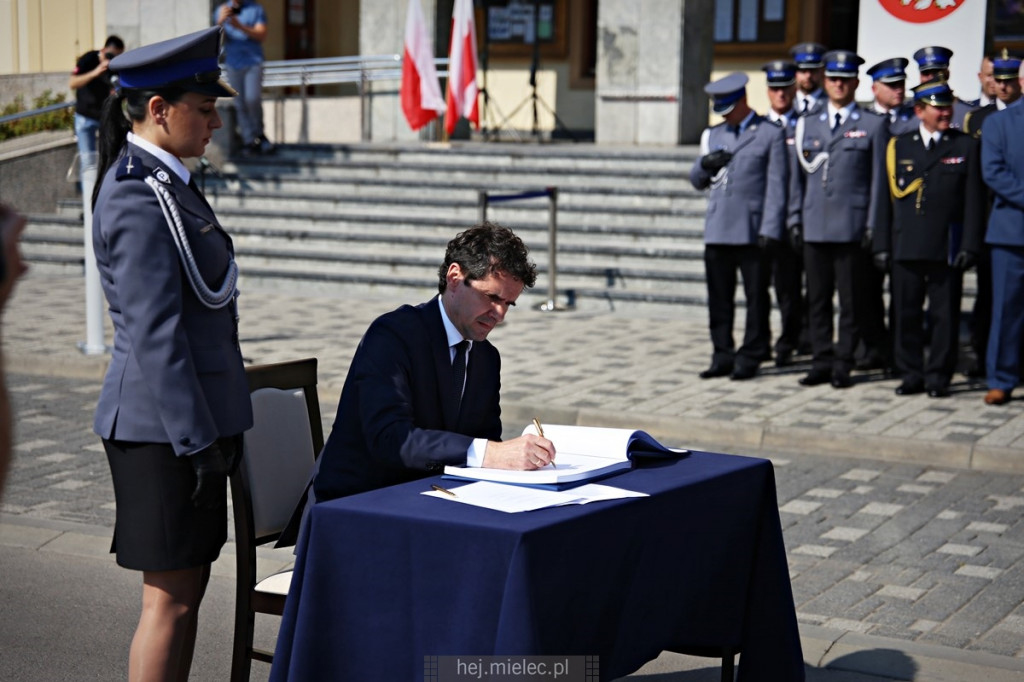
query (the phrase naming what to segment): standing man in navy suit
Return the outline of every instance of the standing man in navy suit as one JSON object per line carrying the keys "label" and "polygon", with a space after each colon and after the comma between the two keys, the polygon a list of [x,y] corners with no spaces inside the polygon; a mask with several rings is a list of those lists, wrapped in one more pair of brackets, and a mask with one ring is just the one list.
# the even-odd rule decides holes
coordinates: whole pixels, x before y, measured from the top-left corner
{"label": "standing man in navy suit", "polygon": [[523,292],[535,282],[536,270],[522,241],[509,229],[487,222],[462,232],[449,242],[439,273],[439,296],[415,307],[406,305],[374,320],[356,350],[341,396],[335,424],[319,460],[313,483],[314,500],[318,502],[433,475],[449,464],[524,470],[538,469],[554,462],[555,450],[550,440],[529,434],[501,443],[499,352],[485,339]]}
{"label": "standing man in navy suit", "polygon": [[984,399],[986,404],[1001,405],[1009,401],[1012,392],[1019,382],[1021,345],[1024,328],[1024,148],[1018,143],[1024,134],[1024,99],[1018,99],[1002,111],[987,118],[982,126],[981,145],[982,176],[994,196],[985,241],[990,248],[992,283],[992,317],[986,356],[986,376],[989,390]]}
{"label": "standing man in navy suit", "polygon": [[[887,199],[884,169],[884,151],[889,137],[887,120],[862,110],[854,100],[862,58],[849,51],[833,51],[825,54],[825,86],[830,101],[816,113],[799,118],[795,135],[796,154],[800,172],[799,192],[791,192],[788,226],[802,237],[807,281],[810,332],[813,351],[812,370],[799,382],[806,387],[830,382],[834,388],[849,388],[854,349],[862,338],[871,354],[885,355],[884,324],[864,287],[858,285],[870,268],[871,233],[877,219],[880,201]],[[833,296],[838,290],[840,306],[838,340],[833,342]]]}
{"label": "standing man in navy suit", "polygon": [[[714,112],[724,117],[724,122],[704,131],[701,138],[700,155],[691,170],[691,182],[696,189],[710,189],[705,227],[705,268],[708,293],[709,323],[713,347],[712,366],[699,374],[703,379],[728,375],[734,380],[746,380],[755,376],[761,362],[770,357],[770,300],[769,296],[770,262],[766,252],[772,244],[782,240],[785,219],[787,168],[784,131],[753,111],[747,104],[745,87],[748,80],[744,74],[734,73],[704,87],[712,99]],[[735,310],[736,271],[741,272],[746,304],[746,322],[743,343],[737,351],[732,335]]]}

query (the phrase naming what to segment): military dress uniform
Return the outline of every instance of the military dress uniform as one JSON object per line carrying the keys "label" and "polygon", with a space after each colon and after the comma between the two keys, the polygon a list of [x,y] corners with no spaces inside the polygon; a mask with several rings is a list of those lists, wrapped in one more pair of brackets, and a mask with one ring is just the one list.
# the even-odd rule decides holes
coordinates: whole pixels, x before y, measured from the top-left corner
{"label": "military dress uniform", "polygon": [[[894,136],[917,129],[918,121],[912,105],[904,103],[890,109],[883,108],[875,98],[867,107],[869,111],[889,118],[889,133]],[[905,68],[910,61],[901,57],[884,60],[874,65],[867,70],[868,75],[872,77],[873,82],[890,83],[906,82]]]}
{"label": "military dress uniform", "polygon": [[[238,338],[236,303],[238,270],[234,262],[232,242],[179,159],[150,141],[130,133],[119,157],[102,178],[93,216],[93,247],[114,330],[113,350],[94,416],[94,430],[103,440],[111,469],[117,505],[114,545],[119,565],[138,570],[161,571],[200,567],[215,560],[227,536],[225,461],[239,452],[238,439],[253,423],[251,404]],[[218,77],[219,28],[212,28],[124,53],[109,63],[123,90],[177,88],[214,97],[234,94]],[[201,469],[212,463],[218,472],[200,498]]]}
{"label": "military dress uniform", "polygon": [[[793,242],[787,232],[786,239],[773,243],[769,253],[772,281],[780,314],[781,329],[774,346],[777,367],[788,365],[793,355],[802,353],[808,347],[806,305],[804,294],[803,275],[802,244]],[[794,138],[798,113],[795,107],[786,112],[780,113],[770,109],[765,117],[771,122],[783,129],[785,133],[787,165],[789,176],[787,187],[787,203],[790,191],[800,191],[798,186],[794,189],[789,186],[798,181],[794,145]],[[768,86],[772,88],[785,88],[795,84],[795,63],[778,60],[763,64]]]}
{"label": "military dress uniform", "polygon": [[[887,147],[886,164],[891,200],[874,233],[874,249],[883,267],[888,260],[891,264],[895,362],[903,380],[896,393],[904,396],[927,391],[931,397],[947,397],[949,383],[956,367],[962,285],[962,270],[974,262],[981,246],[984,195],[977,144],[968,134],[952,129],[930,135],[922,124],[918,130],[891,139]],[[952,93],[943,81],[931,81],[915,88],[916,101],[935,106],[952,106]],[[927,296],[930,331],[926,361],[923,307]]]}
{"label": "military dress uniform", "polygon": [[[787,175],[785,136],[783,130],[752,111],[736,128],[723,123],[703,131],[700,146],[701,154],[691,170],[690,180],[696,189],[709,189],[705,234],[705,267],[708,291],[709,325],[713,349],[711,369],[701,374],[702,378],[732,374],[736,380],[753,377],[759,364],[770,357],[770,300],[768,290],[770,265],[759,242],[763,238],[778,242],[783,236]],[[746,75],[732,74],[704,88],[714,98],[715,113],[726,115],[745,94]],[[741,273],[746,303],[746,323],[742,345],[736,350],[732,334],[735,309],[736,270]],[[718,168],[704,161],[726,154],[728,162]]]}
{"label": "military dress uniform", "polygon": [[[823,57],[827,50],[826,46],[816,43],[808,42],[795,45],[790,50],[793,62],[799,70],[809,70],[820,69],[825,66]],[[821,86],[811,93],[805,93],[798,89],[796,95],[794,106],[798,116],[806,115],[818,112],[825,104],[827,98]]]}
{"label": "military dress uniform", "polygon": [[[889,135],[887,122],[852,102],[834,115],[828,105],[816,115],[800,117],[795,134],[796,155],[800,170],[800,190],[789,197],[788,227],[802,230],[806,274],[810,332],[813,355],[811,372],[800,381],[806,386],[829,382],[838,388],[849,387],[855,347],[862,337],[869,348],[878,354],[885,351],[884,323],[869,318],[874,311],[860,283],[870,267],[870,234],[876,222],[880,203],[885,197],[884,154]],[[848,51],[833,51],[826,55],[826,75],[855,78],[862,58]],[[833,343],[833,295],[837,290],[840,302],[838,339]],[[841,122],[836,126],[834,117],[839,115]]]}

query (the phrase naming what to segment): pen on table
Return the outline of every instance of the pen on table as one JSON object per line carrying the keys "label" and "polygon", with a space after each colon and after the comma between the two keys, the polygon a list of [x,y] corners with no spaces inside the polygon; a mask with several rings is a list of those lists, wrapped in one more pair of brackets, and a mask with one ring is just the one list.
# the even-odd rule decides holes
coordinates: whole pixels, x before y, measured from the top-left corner
{"label": "pen on table", "polygon": [[[542,425],[535,416],[532,421],[539,436],[543,438],[544,437],[544,433]],[[553,468],[558,468],[553,460],[549,462]]]}
{"label": "pen on table", "polygon": [[448,495],[453,497],[457,497],[455,493],[447,489],[435,484],[432,484],[431,487],[434,490]]}

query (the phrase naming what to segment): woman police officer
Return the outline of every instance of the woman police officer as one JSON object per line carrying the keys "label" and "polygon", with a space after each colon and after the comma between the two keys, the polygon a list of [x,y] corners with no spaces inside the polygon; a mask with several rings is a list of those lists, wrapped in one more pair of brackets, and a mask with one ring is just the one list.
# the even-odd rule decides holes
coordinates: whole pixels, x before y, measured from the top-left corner
{"label": "woman police officer", "polygon": [[252,425],[251,405],[238,342],[236,309],[237,273],[231,242],[180,159],[201,156],[220,122],[215,98],[236,94],[219,79],[220,28],[215,27],[127,52],[110,61],[110,71],[118,77],[117,92],[105,102],[100,126],[98,183],[94,192],[93,245],[114,329],[114,348],[95,414],[94,430],[103,440],[115,486],[116,514],[113,547],[119,565],[143,572],[142,613],[130,647],[129,680],[187,680],[196,636],[197,612],[215,559],[227,538],[226,477],[241,453],[240,434]]}

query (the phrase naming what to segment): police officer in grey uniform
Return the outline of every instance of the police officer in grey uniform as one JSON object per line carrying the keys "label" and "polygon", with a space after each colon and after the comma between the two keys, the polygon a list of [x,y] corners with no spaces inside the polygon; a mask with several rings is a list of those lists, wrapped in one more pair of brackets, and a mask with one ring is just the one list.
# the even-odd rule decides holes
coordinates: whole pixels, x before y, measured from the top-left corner
{"label": "police officer in grey uniform", "polygon": [[913,105],[904,103],[906,74],[905,69],[910,61],[906,59],[901,57],[884,60],[870,67],[866,72],[873,78],[872,89],[874,98],[868,110],[888,118],[890,134],[895,136],[916,129],[918,124]]}
{"label": "police officer in grey uniform", "polygon": [[[746,100],[747,75],[734,73],[705,86],[705,90],[712,99],[714,112],[725,118],[724,122],[705,130],[701,136],[700,155],[691,171],[690,179],[695,189],[710,189],[705,229],[705,266],[708,291],[709,323],[713,352],[711,367],[700,373],[701,379],[730,375],[734,381],[755,377],[760,363],[770,357],[770,300],[768,290],[770,266],[765,253],[771,243],[782,240],[785,222],[787,169],[784,131],[752,110]],[[736,271],[741,272],[746,304],[746,320],[743,344],[736,350],[732,334],[735,309]]]}
{"label": "police officer in grey uniform", "polygon": [[826,46],[816,43],[809,42],[798,44],[792,47],[790,51],[793,61],[797,67],[796,78],[797,89],[794,107],[799,115],[805,115],[814,111],[825,102],[826,98],[822,85],[824,74],[824,65],[823,56],[827,50]]}
{"label": "police officer in grey uniform", "polygon": [[[806,306],[803,291],[803,276],[802,245],[793,243],[788,233],[782,242],[773,244],[769,253],[772,270],[772,280],[781,317],[781,331],[774,345],[776,367],[783,367],[790,364],[794,355],[810,351],[807,337]],[[798,115],[794,105],[796,90],[796,64],[783,60],[766,62],[762,67],[766,77],[770,107],[766,115],[767,119],[784,129],[786,134],[787,160],[790,176],[790,184],[797,181],[794,136]],[[787,185],[787,198],[790,191],[800,191],[798,187],[792,190]]]}
{"label": "police officer in grey uniform", "polygon": [[[862,58],[850,51],[831,51],[824,56],[828,103],[816,114],[799,118],[795,135],[795,146],[801,181],[801,192],[791,195],[787,226],[802,238],[807,282],[810,332],[813,351],[812,369],[799,383],[811,386],[830,382],[836,389],[852,386],[853,352],[862,336],[867,346],[877,352],[884,351],[884,334],[868,316],[873,311],[858,283],[870,267],[871,236],[886,189],[883,158],[889,136],[887,121],[860,108],[854,100]],[[838,290],[840,303],[838,340],[833,344],[833,295]]]}
{"label": "police officer in grey uniform", "polygon": [[[929,46],[919,49],[914,53],[913,58],[918,65],[921,83],[923,84],[934,80],[949,81],[950,72],[949,67],[953,51],[947,48],[939,46]],[[966,115],[975,108],[973,104],[954,96],[953,103],[951,128],[962,129]]]}

